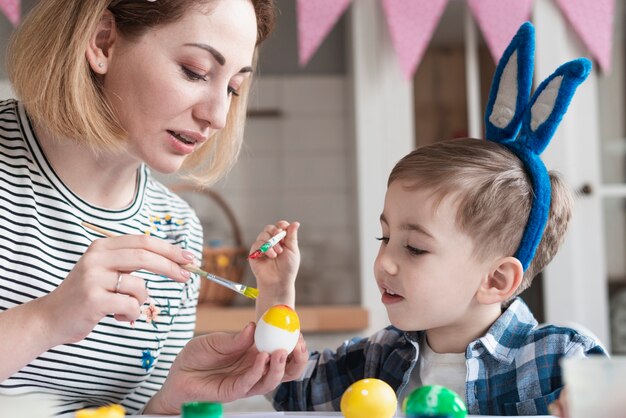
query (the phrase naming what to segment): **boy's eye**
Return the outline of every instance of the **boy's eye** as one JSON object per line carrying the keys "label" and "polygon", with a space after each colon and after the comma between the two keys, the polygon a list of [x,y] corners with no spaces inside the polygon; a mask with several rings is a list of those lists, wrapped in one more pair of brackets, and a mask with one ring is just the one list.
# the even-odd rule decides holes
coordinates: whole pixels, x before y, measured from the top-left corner
{"label": "boy's eye", "polygon": [[382,236],[384,237],[377,237],[376,240],[381,241],[382,241],[383,244],[387,244],[389,240],[389,239],[390,238]]}
{"label": "boy's eye", "polygon": [[184,66],[181,66],[182,70],[185,75],[189,80],[194,81],[205,81],[207,80],[206,76],[195,72],[191,70]]}
{"label": "boy's eye", "polygon": [[426,253],[428,251],[423,250],[407,245],[405,247],[409,252],[412,255],[421,255]]}

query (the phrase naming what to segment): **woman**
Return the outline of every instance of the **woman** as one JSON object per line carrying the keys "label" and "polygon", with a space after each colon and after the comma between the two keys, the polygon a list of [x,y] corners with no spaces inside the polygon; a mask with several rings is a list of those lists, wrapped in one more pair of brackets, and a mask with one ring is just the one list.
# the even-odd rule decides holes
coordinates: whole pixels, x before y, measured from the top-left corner
{"label": "woman", "polygon": [[[202,236],[199,221],[189,206],[152,178],[149,169],[171,174],[182,168],[188,176],[206,184],[221,176],[233,163],[240,148],[247,95],[254,64],[255,47],[266,38],[273,26],[274,12],[272,0],[41,0],[22,24],[11,43],[7,60],[11,82],[20,101],[9,100],[0,103],[0,258],[0,330],[4,338],[0,343],[0,394],[48,393],[60,398],[59,414],[71,416],[78,408],[120,402],[130,413],[177,414],[182,402],[197,400],[230,401],[243,396],[267,392],[283,379],[293,378],[305,365],[301,354],[284,363],[284,353],[260,354],[253,349],[250,326],[230,344],[230,336],[216,335],[192,339],[199,281],[179,266],[197,261],[201,255]],[[119,236],[109,239],[82,226],[82,222],[92,223]]]}

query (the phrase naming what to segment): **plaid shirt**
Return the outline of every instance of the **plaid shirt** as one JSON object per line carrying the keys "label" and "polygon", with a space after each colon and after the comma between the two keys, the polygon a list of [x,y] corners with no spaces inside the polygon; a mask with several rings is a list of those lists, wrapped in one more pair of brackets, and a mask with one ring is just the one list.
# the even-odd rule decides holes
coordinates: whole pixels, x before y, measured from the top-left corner
{"label": "plaid shirt", "polygon": [[[564,357],[586,357],[593,354],[608,355],[603,347],[593,339],[568,328],[552,326],[537,327],[538,323],[524,302],[517,297],[509,306],[484,336],[471,342],[465,352],[467,371],[465,397],[469,414],[492,415],[535,415],[548,414],[547,406],[559,396],[563,384],[559,360]],[[391,385],[400,400],[409,380],[411,373],[417,362],[419,348],[417,342],[424,336],[424,332],[403,332],[391,326],[378,332],[369,338],[357,338],[347,341],[335,352],[327,349],[322,352],[312,352],[307,367],[300,380],[281,384],[272,394],[274,407],[278,410],[339,410],[341,395],[355,381],[368,377],[381,379]]]}

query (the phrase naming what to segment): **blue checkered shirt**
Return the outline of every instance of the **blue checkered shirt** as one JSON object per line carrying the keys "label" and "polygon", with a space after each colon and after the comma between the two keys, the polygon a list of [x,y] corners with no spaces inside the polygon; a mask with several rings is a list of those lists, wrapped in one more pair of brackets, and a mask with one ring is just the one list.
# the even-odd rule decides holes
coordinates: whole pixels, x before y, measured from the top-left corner
{"label": "blue checkered shirt", "polygon": [[[559,396],[563,383],[559,360],[564,357],[585,357],[596,354],[607,355],[605,349],[591,337],[585,336],[570,328],[551,326],[540,327],[527,306],[521,299],[517,297],[483,336],[471,342],[465,352],[467,370],[465,398],[469,414],[480,415],[535,415],[548,414],[547,406]],[[278,410],[300,411],[311,410],[339,410],[341,396],[348,387],[357,380],[369,377],[381,379],[391,385],[400,400],[403,396],[413,369],[416,365],[419,353],[418,343],[424,336],[424,332],[404,332],[390,326],[367,338],[357,338],[347,341],[334,352],[328,349],[311,353],[307,368],[300,379],[280,385],[272,394],[273,405]]]}

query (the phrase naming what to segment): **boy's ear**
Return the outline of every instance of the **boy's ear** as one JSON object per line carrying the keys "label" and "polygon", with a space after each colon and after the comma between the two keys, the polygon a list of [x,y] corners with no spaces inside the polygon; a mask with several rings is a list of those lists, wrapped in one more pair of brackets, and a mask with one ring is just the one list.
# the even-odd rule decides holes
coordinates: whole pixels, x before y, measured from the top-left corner
{"label": "boy's ear", "polygon": [[508,256],[496,260],[489,272],[488,276],[484,279],[477,293],[477,298],[480,304],[487,304],[500,303],[506,301],[518,288],[523,278],[524,271],[521,263],[516,257]]}
{"label": "boy's ear", "polygon": [[116,31],[114,15],[107,9],[103,14],[95,30],[90,37],[86,52],[86,57],[92,70],[97,74],[105,74],[107,71],[112,50],[116,37]]}

